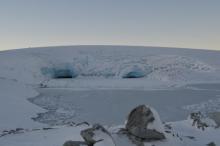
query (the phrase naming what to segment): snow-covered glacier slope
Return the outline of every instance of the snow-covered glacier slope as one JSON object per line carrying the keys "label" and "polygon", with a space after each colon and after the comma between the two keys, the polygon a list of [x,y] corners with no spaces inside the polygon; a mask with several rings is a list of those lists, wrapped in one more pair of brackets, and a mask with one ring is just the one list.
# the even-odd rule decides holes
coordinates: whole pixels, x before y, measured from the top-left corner
{"label": "snow-covered glacier slope", "polygon": [[[188,49],[164,48],[154,47],[144,47],[112,46],[67,46],[65,47],[54,47],[38,48],[22,49],[10,51],[5,51],[0,53],[0,69],[1,67],[0,77],[10,79],[14,79],[20,82],[31,84],[45,83],[51,85],[49,81],[53,81],[52,85],[55,86],[63,86],[62,85],[75,87],[75,84],[67,83],[60,80],[54,82],[53,79],[57,77],[71,77],[75,79],[93,79],[94,84],[90,86],[100,85],[100,79],[109,79],[109,82],[114,82],[117,86],[119,80],[123,82],[128,78],[140,78],[147,81],[142,85],[146,87],[148,83],[155,84],[166,84],[169,82],[177,83],[186,82],[203,82],[212,81],[214,82],[220,80],[219,71],[220,73],[220,53],[216,51],[196,50]],[[130,83],[126,83],[123,85],[127,85]],[[106,88],[109,87],[107,83]]]}

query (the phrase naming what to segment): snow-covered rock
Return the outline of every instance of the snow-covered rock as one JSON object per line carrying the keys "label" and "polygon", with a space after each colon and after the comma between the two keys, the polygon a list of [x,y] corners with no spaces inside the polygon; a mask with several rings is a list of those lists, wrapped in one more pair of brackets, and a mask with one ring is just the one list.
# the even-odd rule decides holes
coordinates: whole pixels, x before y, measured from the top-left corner
{"label": "snow-covered rock", "polygon": [[81,131],[81,135],[85,141],[88,145],[89,146],[105,146],[103,145],[110,146],[115,146],[115,145],[110,133],[102,126],[98,124],[94,124],[92,128],[84,129],[86,130]]}
{"label": "snow-covered rock", "polygon": [[128,117],[128,119],[126,125],[126,130],[132,135],[138,138],[144,139],[147,140],[158,140],[165,139],[164,131],[162,123],[159,117],[157,112],[152,108],[149,107],[145,105],[140,105],[131,111]]}
{"label": "snow-covered rock", "polygon": [[209,117],[204,115],[200,112],[194,112],[196,113],[191,113],[189,117],[188,118],[189,121],[191,121],[193,127],[194,125],[196,128],[204,130],[208,127],[216,127],[217,125],[214,120],[209,118]]}

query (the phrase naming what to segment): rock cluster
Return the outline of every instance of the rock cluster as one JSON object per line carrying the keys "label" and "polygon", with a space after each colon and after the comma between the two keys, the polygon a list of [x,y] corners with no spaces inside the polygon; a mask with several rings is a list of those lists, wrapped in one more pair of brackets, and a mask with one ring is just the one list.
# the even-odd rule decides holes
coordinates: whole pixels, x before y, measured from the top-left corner
{"label": "rock cluster", "polygon": [[[145,105],[140,105],[134,109],[129,113],[127,121],[124,129],[120,130],[124,132],[120,132],[117,134],[122,134],[127,137],[135,144],[139,146],[144,146],[144,142],[148,141],[159,140],[165,139],[164,131],[162,122],[161,122],[158,114],[154,109],[149,107]],[[98,124],[96,124],[92,127],[81,131],[81,135],[84,140],[84,142],[74,141],[69,141],[65,142],[63,146],[104,146],[102,145],[111,146],[116,146],[110,132],[109,132],[102,126]]]}
{"label": "rock cluster", "polygon": [[190,114],[190,118],[193,120],[192,125],[193,126],[195,126],[199,129],[206,130],[204,129],[208,127],[208,124],[202,121],[202,115],[199,111],[198,113],[192,113]]}
{"label": "rock cluster", "polygon": [[191,113],[189,117],[192,122],[192,126],[194,126],[199,129],[205,130],[208,127],[213,127],[218,128],[220,123],[220,117],[219,119],[220,114],[217,112],[215,112],[207,114],[203,114],[200,112],[193,112],[195,113]]}
{"label": "rock cluster", "polygon": [[102,145],[111,146],[115,146],[115,145],[110,133],[102,126],[98,124],[96,124],[92,127],[81,131],[81,135],[84,140],[85,141],[68,141],[63,144],[63,146],[98,146],[99,144]]}

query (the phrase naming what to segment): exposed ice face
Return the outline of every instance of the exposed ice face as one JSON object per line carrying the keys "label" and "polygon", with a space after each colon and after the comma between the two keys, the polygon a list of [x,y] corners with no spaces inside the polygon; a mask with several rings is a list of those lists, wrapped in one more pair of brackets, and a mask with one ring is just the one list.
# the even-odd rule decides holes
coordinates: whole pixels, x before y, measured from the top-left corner
{"label": "exposed ice face", "polygon": [[78,72],[74,67],[74,66],[69,63],[63,63],[61,64],[57,64],[52,66],[44,67],[41,68],[41,71],[43,75],[48,77],[51,78],[57,79],[62,78],[76,78],[78,76]]}
{"label": "exposed ice face", "polygon": [[198,79],[198,76],[202,76],[205,74],[207,74],[215,71],[215,69],[211,66],[198,60],[188,57],[175,55],[157,55],[155,56],[149,56],[148,59],[148,64],[151,64],[153,69],[153,73],[148,76],[153,79],[156,79],[164,81],[179,81],[196,80],[197,77]]}
{"label": "exposed ice face", "polygon": [[[40,83],[44,80],[54,78],[54,76],[60,77],[85,78],[101,78],[110,79],[108,78],[119,79],[125,77],[149,79],[156,81],[183,81],[206,80],[210,81],[210,79],[214,81],[220,78],[217,74],[219,73],[219,65],[216,61],[216,55],[213,62],[202,56],[206,56],[206,52],[197,51],[199,53],[193,55],[191,54],[187,55],[183,50],[183,53],[169,51],[163,51],[165,48],[158,51],[149,48],[141,50],[128,48],[118,49],[121,47],[111,47],[108,49],[104,49],[88,46],[86,50],[85,47],[70,47],[68,48],[62,47],[58,49],[54,48],[34,49],[17,51],[19,52],[7,53],[1,55],[0,66],[1,69],[0,76],[12,79],[16,79],[21,82],[28,83]],[[209,65],[211,61],[212,65]]]}
{"label": "exposed ice face", "polygon": [[40,69],[43,75],[49,76],[53,78],[74,78],[78,77],[87,78],[149,78],[154,80],[169,81],[181,81],[190,80],[194,78],[199,74],[204,74],[216,71],[214,68],[204,63],[194,59],[187,57],[172,55],[154,55],[143,57],[129,57],[131,56],[119,58],[118,56],[114,57],[113,56],[103,57],[89,55],[85,55],[75,56],[72,61],[65,63],[60,63],[58,62],[49,67],[44,67]]}
{"label": "exposed ice face", "polygon": [[121,77],[124,78],[141,78],[145,76],[146,75],[145,71],[141,68],[135,65],[136,66],[129,67],[125,69],[122,73]]}

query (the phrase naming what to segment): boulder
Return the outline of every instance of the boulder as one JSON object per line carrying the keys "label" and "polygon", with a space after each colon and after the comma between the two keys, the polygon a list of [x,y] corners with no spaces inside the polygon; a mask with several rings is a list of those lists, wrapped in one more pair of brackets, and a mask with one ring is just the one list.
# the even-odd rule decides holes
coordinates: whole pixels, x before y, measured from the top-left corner
{"label": "boulder", "polygon": [[88,145],[84,142],[78,141],[67,141],[62,145],[65,146],[86,146]]}
{"label": "boulder", "polygon": [[89,146],[94,146],[103,145],[103,144],[107,146],[115,146],[115,145],[110,133],[102,126],[98,124],[94,124],[92,128],[84,129],[86,130],[81,131],[81,135],[87,144]]}
{"label": "boulder", "polygon": [[145,105],[141,105],[132,110],[128,116],[127,122],[125,127],[129,134],[136,137],[136,138],[149,141],[152,140],[158,140],[165,139],[164,131],[163,126],[158,114],[154,109],[149,107]]}

